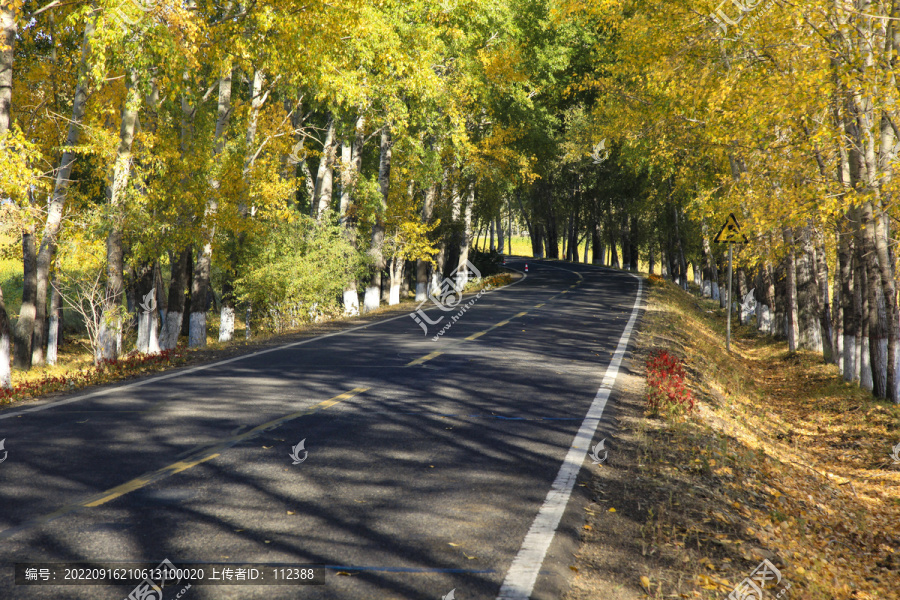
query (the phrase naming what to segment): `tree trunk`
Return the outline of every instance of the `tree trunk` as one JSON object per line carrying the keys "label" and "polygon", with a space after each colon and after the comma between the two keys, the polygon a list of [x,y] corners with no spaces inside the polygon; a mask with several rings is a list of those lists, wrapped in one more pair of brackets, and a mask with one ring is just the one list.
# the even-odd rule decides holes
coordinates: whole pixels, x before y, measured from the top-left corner
{"label": "tree trunk", "polygon": [[32,362],[32,339],[35,321],[35,315],[37,299],[36,254],[35,239],[33,233],[27,231],[22,234],[23,260],[23,282],[22,303],[14,335],[15,346],[14,363],[16,367],[25,370],[30,369]]}
{"label": "tree trunk", "polygon": [[[341,184],[342,190],[340,211],[341,215],[340,220],[345,236],[353,247],[357,248],[356,216],[356,208],[353,203],[352,190],[356,183],[360,172],[362,159],[362,151],[365,138],[365,118],[361,115],[356,118],[355,129],[355,136],[352,145],[344,143],[342,147],[342,161]],[[353,279],[343,291],[343,303],[345,315],[355,316],[359,314],[359,302],[357,281]]]}
{"label": "tree trunk", "polygon": [[605,257],[605,245],[603,244],[598,225],[594,223],[591,228],[593,257],[592,264],[603,266]]}
{"label": "tree trunk", "polygon": [[49,314],[48,346],[47,355],[47,364],[52,366],[57,364],[58,350],[62,336],[62,324],[61,320],[62,300],[61,294],[59,289],[58,272],[58,265],[54,270],[52,278],[50,307]]}
{"label": "tree trunk", "polygon": [[[639,268],[638,231],[638,224],[637,217],[632,215],[630,221],[630,238],[631,248],[630,252],[631,260],[631,270],[637,272]],[[681,258],[684,275],[682,286],[687,290],[686,269],[686,265],[679,235],[679,250]]]}
{"label": "tree trunk", "polygon": [[856,302],[859,307],[860,321],[860,326],[857,332],[856,355],[856,361],[859,371],[858,375],[861,387],[871,391],[874,385],[870,360],[869,337],[869,321],[870,317],[865,258],[861,255],[865,252],[861,248],[861,240],[857,237],[855,243],[854,267]]}
{"label": "tree trunk", "polygon": [[333,190],[333,169],[337,146],[335,135],[335,121],[333,115],[329,115],[322,155],[320,159],[316,181],[315,192],[316,218],[321,219],[324,213],[330,209]]}
{"label": "tree trunk", "polygon": [[122,344],[122,320],[119,312],[124,286],[124,251],[122,243],[123,234],[122,229],[124,217],[121,213],[124,192],[128,185],[131,169],[131,159],[132,145],[138,122],[138,114],[141,97],[135,73],[132,73],[122,111],[119,141],[112,175],[106,186],[106,197],[111,213],[111,228],[107,238],[107,284],[99,337],[99,359],[112,360],[116,359]]}
{"label": "tree trunk", "polygon": [[10,329],[10,325],[3,297],[2,289],[0,289],[0,389],[11,389],[10,347],[11,343]]}
{"label": "tree trunk", "polygon": [[461,291],[466,285],[468,281],[470,272],[468,265],[469,252],[472,234],[472,217],[475,200],[475,182],[469,184],[469,193],[462,210],[463,220],[463,224],[462,235],[460,239],[458,264],[456,274],[456,283],[457,289]]}
{"label": "tree trunk", "polygon": [[794,236],[791,228],[784,226],[783,231],[784,242],[787,248],[787,253],[785,259],[786,281],[785,299],[786,321],[787,327],[786,332],[788,340],[789,351],[794,352],[798,349],[799,335],[799,321],[797,299],[796,264],[794,249]]}
{"label": "tree trunk", "polygon": [[380,188],[380,206],[375,216],[375,222],[373,226],[370,251],[373,261],[373,271],[372,279],[366,290],[364,302],[364,313],[378,308],[381,300],[382,284],[382,274],[386,266],[383,248],[385,230],[384,225],[384,212],[386,211],[390,185],[390,174],[393,144],[389,127],[385,126],[381,134],[379,169],[378,179]]}
{"label": "tree trunk", "polygon": [[[206,345],[207,333],[206,315],[212,252],[212,243],[215,237],[215,221],[218,204],[217,196],[220,184],[217,178],[210,181],[211,192],[207,202],[203,227],[203,244],[199,249],[192,280],[188,347],[202,347]],[[230,118],[232,90],[232,73],[230,69],[219,81],[218,108],[215,135],[214,160],[217,162],[225,147],[224,135]]]}
{"label": "tree trunk", "polygon": [[36,292],[35,321],[32,338],[32,365],[43,364],[44,327],[47,316],[47,295],[50,267],[56,246],[56,239],[62,224],[63,211],[71,178],[71,173],[77,154],[82,122],[85,112],[88,93],[89,74],[87,68],[87,63],[90,52],[90,43],[95,30],[94,16],[86,19],[78,72],[78,81],[73,98],[72,116],[69,122],[65,146],[56,174],[53,191],[48,204],[47,213],[36,261],[36,275],[37,281]]}
{"label": "tree trunk", "polygon": [[822,330],[820,323],[821,312],[819,298],[819,286],[811,226],[808,225],[799,230],[800,249],[796,256],[796,263],[798,318],[798,347],[818,352],[823,352]]}
{"label": "tree trunk", "polygon": [[888,345],[887,349],[888,371],[886,397],[894,403],[900,403],[900,341],[897,336],[900,332],[900,315],[898,311],[893,258],[890,253],[888,242],[888,227],[887,216],[879,206],[879,215],[872,215],[875,227],[874,238],[876,256],[884,294],[888,333]]}
{"label": "tree trunk", "polygon": [[[428,278],[428,262],[424,260],[418,259],[416,265],[416,301],[421,302],[425,301],[427,296]],[[423,223],[431,223],[434,206],[434,201],[437,191],[436,184],[432,184],[426,191],[422,212],[422,219]]]}
{"label": "tree trunk", "polygon": [[858,350],[857,346],[859,335],[861,317],[857,300],[858,290],[855,289],[854,246],[852,235],[849,229],[849,214],[841,219],[841,224],[838,230],[838,271],[837,275],[841,288],[841,294],[843,369],[844,381],[859,381],[859,366],[857,360]]}
{"label": "tree trunk", "polygon": [[702,243],[703,254],[705,261],[705,269],[703,287],[703,296],[708,297],[714,300],[719,300],[720,296],[718,281],[718,273],[716,261],[712,251],[708,236],[704,233]]}
{"label": "tree trunk", "polygon": [[815,244],[814,248],[816,272],[816,277],[820,302],[819,309],[819,321],[822,334],[822,344],[823,360],[827,363],[837,364],[837,354],[834,347],[835,339],[831,318],[828,284],[828,269],[822,232],[816,229],[813,233],[815,237]]}
{"label": "tree trunk", "polygon": [[185,304],[185,295],[188,285],[189,278],[188,273],[192,257],[191,247],[187,247],[177,254],[170,253],[171,275],[165,321],[160,336],[160,346],[162,350],[169,350],[175,348],[181,331]]}
{"label": "tree trunk", "polygon": [[[861,204],[857,211],[860,240],[860,256],[864,265],[866,293],[868,313],[868,331],[870,362],[872,373],[872,392],[878,398],[888,397],[889,329],[887,304],[879,262],[876,239],[876,219],[871,201]],[[890,290],[893,291],[893,274],[886,264]],[[883,250],[884,260],[888,260],[885,243]],[[894,302],[893,296],[889,301]]]}
{"label": "tree trunk", "polygon": [[[14,46],[16,38],[17,26],[15,8],[18,4],[7,2],[0,5],[0,138],[4,137],[8,132],[11,122],[11,112],[12,90],[14,58]],[[11,385],[11,371],[10,364],[11,336],[10,323],[3,297],[2,289],[0,289],[0,389],[9,389]],[[27,340],[29,347],[31,342],[29,330]]]}

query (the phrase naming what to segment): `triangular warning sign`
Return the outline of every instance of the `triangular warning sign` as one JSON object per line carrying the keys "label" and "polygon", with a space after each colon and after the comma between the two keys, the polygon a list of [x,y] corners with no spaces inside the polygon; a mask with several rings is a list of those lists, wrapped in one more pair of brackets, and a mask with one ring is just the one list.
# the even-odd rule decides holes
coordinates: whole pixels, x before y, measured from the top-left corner
{"label": "triangular warning sign", "polygon": [[719,243],[748,243],[748,238],[743,234],[739,225],[733,213],[731,213],[721,229],[714,239],[714,242]]}

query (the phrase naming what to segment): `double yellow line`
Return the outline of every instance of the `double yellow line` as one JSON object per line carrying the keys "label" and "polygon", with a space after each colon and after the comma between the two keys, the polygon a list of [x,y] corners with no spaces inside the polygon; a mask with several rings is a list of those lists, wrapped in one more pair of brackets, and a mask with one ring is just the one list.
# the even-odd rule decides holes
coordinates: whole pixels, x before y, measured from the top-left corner
{"label": "double yellow line", "polygon": [[250,439],[290,421],[330,407],[354,397],[371,388],[358,387],[312,406],[266,422],[240,434],[223,439],[189,457],[152,472],[147,473],[129,481],[94,495],[80,502],[67,505],[49,514],[0,532],[0,539],[7,538],[18,532],[50,521],[83,508],[93,508],[181,472],[220,456],[221,452],[243,441]]}

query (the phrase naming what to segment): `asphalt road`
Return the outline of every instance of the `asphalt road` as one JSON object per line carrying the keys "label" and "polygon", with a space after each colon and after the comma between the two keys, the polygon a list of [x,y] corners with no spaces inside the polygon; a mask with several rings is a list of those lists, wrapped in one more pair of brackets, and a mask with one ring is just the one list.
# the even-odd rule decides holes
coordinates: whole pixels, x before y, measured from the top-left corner
{"label": "asphalt road", "polygon": [[[595,436],[588,412],[602,410],[615,374],[606,372],[632,315],[637,315],[638,279],[626,273],[580,265],[530,261],[526,279],[479,297],[435,342],[433,337],[454,313],[429,310],[428,318],[446,317],[426,334],[407,314],[361,328],[102,390],[99,394],[18,405],[0,412],[0,431],[8,456],[0,465],[0,599],[123,599],[135,585],[29,586],[14,584],[14,562],[112,561],[198,563],[221,569],[223,563],[320,564],[323,586],[166,586],[164,600],[239,599],[439,599],[455,589],[453,599],[495,599],[505,580],[504,597],[527,597],[529,569],[538,574],[535,598],[551,592],[561,553],[540,546],[552,538],[564,506],[579,468],[593,468],[585,447],[609,436],[606,420],[616,404],[614,391]],[[289,454],[304,439],[306,459],[296,465]]]}

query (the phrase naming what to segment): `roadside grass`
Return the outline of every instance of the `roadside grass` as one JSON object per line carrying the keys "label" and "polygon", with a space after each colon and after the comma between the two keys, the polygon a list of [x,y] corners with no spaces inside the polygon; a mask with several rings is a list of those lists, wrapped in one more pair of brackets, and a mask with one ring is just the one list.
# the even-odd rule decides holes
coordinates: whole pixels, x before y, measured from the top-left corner
{"label": "roadside grass", "polygon": [[[649,353],[663,349],[682,358],[698,404],[692,415],[670,421],[646,413],[630,427],[637,448],[635,482],[617,502],[637,506],[645,575],[630,588],[652,598],[725,598],[767,558],[781,571],[781,583],[766,590],[766,598],[798,598],[804,600],[887,600],[900,598],[900,466],[890,458],[892,447],[900,441],[900,407],[876,400],[856,385],[844,383],[835,365],[824,365],[819,354],[808,352],[787,353],[784,341],[758,336],[752,326],[737,326],[733,331],[731,355],[724,350],[725,311],[715,302],[696,297],[668,282],[650,281],[646,310],[638,336],[632,371],[641,376]],[[736,597],[757,598],[753,593]],[[587,530],[593,521],[589,511]]]}

